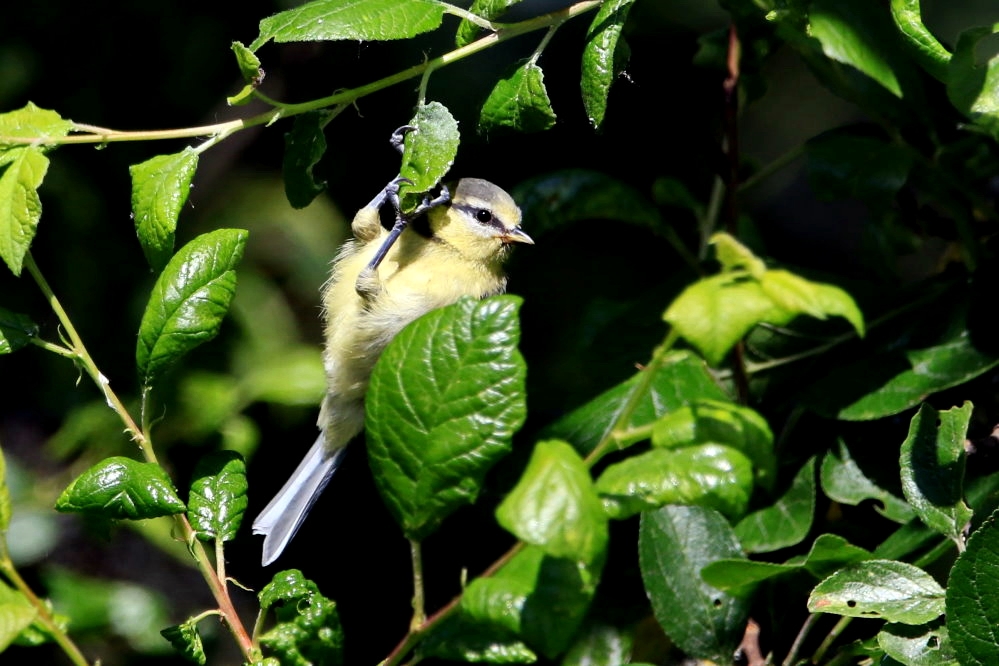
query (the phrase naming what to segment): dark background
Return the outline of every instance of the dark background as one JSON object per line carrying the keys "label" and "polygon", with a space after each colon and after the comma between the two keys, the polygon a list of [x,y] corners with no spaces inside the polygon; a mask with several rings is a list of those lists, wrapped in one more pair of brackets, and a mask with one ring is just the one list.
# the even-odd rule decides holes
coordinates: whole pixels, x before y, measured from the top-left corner
{"label": "dark background", "polygon": [[[568,168],[586,168],[618,178],[651,202],[657,179],[674,177],[704,203],[724,163],[720,149],[723,107],[722,70],[693,64],[700,36],[728,25],[723,10],[703,3],[638,1],[628,23],[631,63],[613,89],[605,125],[598,133],[589,128],[578,93],[579,54],[588,20],[585,16],[562,27],[540,60],[559,124],[542,134],[476,133],[478,107],[509,64],[532,53],[542,33],[524,36],[433,74],[427,98],[445,103],[460,123],[463,141],[452,175],[484,177],[510,189],[531,178]],[[659,314],[693,274],[660,234],[607,220],[591,220],[565,229],[535,233],[528,218],[523,223],[538,245],[518,249],[510,268],[510,292],[524,296],[522,349],[528,362],[529,420],[478,506],[460,510],[425,545],[429,610],[436,609],[458,592],[462,568],[475,576],[514,541],[495,525],[490,508],[515,477],[539,428],[634,372],[666,331]],[[327,127],[328,152],[317,169],[329,192],[306,211],[293,211],[284,200],[280,177],[285,123],[241,132],[204,154],[178,229],[178,245],[207,230],[234,225],[252,230],[239,280],[266,284],[284,299],[280,322],[250,303],[224,327],[220,338],[197,351],[161,391],[163,456],[181,487],[199,456],[220,446],[220,437],[170,422],[186,413],[178,403],[184,376],[199,369],[245,374],[254,347],[278,325],[298,343],[320,349],[318,291],[346,220],[394,174],[398,160],[387,144],[392,131],[411,117],[419,81],[415,79],[357,101]],[[0,18],[0,111],[14,110],[30,101],[72,120],[122,130],[195,126],[251,115],[263,107],[228,108],[224,99],[242,86],[229,43],[255,39],[258,20],[288,6],[278,2],[74,3],[49,0],[5,7]],[[142,258],[130,216],[128,165],[197,144],[193,140],[62,147],[55,152],[42,192],[44,212],[32,252],[113,388],[135,404],[134,334],[154,276]],[[409,549],[376,495],[361,447],[355,448],[277,567],[259,568],[259,539],[249,536],[248,522],[226,550],[230,575],[257,591],[279,567],[300,569],[338,603],[346,632],[348,663],[376,663],[403,637],[409,616]],[[69,362],[34,348],[0,359],[0,440],[20,482],[18,512],[42,511],[81,465],[103,455],[134,453],[117,426],[95,427],[62,454],[51,442],[72,417],[100,398]],[[40,550],[22,562],[31,582],[44,590],[58,567],[95,579],[132,581],[165,596],[168,622],[179,622],[212,604],[197,572],[124,526],[109,530],[66,516],[48,516]],[[865,263],[861,241],[866,211],[856,203],[817,203],[806,185],[799,160],[767,182],[746,202],[770,259],[848,275],[876,291],[878,272]],[[258,52],[267,75],[261,90],[283,101],[306,101],[374,80],[446,51],[457,20],[447,16],[440,32],[403,43],[268,44]],[[822,90],[792,51],[779,51],[766,61],[767,94],[747,108],[741,122],[743,160],[749,165],[763,164],[824,129],[865,119],[856,108]],[[247,445],[251,517],[281,485],[315,436],[315,408],[254,402],[242,410],[258,431],[259,448]],[[74,631],[89,654],[107,665],[176,662],[121,633]],[[0,269],[0,306],[35,317],[45,339],[58,340],[57,324],[27,276],[17,278]],[[633,561],[633,540],[618,539],[626,553],[608,563],[605,586],[640,607],[644,597],[634,573],[614,566]],[[970,1],[931,14],[935,31],[952,41],[956,27],[988,23]],[[688,211],[661,205],[660,212],[683,240],[696,243],[695,219]],[[210,663],[239,663],[226,637],[209,643]],[[4,659],[62,663],[55,653],[14,649]],[[236,588],[233,597],[247,600],[243,621],[252,626],[253,598]],[[914,274],[928,261],[916,256]]]}

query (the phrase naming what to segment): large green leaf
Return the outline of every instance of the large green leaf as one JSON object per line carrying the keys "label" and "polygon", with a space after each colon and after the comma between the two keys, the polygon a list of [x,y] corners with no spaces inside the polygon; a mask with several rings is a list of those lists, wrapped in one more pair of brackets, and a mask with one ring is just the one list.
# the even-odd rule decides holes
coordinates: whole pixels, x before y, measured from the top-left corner
{"label": "large green leaf", "polygon": [[163,372],[190,350],[211,339],[217,334],[235,291],[236,279],[235,267],[242,256],[247,237],[247,231],[235,229],[220,229],[197,237],[178,251],[163,270],[154,287],[140,325],[136,351],[136,359],[140,380],[147,387],[153,384]]}
{"label": "large green leaf", "polygon": [[[651,380],[648,392],[641,398],[625,428],[649,424],[664,414],[699,399],[726,401],[728,397],[715,382],[701,359],[688,352],[675,352],[670,354]],[[642,378],[639,374],[605,392],[544,429],[541,437],[567,440],[582,454],[588,453],[609,434],[624,409],[640,385]]]}
{"label": "large green leaf", "polygon": [[597,480],[596,488],[603,501],[605,511],[613,518],[622,519],[643,511],[669,504],[690,504],[712,508],[732,518],[741,517],[747,509],[753,486],[752,464],[742,453],[733,448],[717,444],[703,444],[674,450],[656,449],[630,457],[607,468]]}
{"label": "large green leaf", "polygon": [[195,469],[188,505],[188,518],[199,539],[206,540],[229,541],[235,537],[248,504],[245,464],[241,456],[234,451],[220,451],[201,459]]}
{"label": "large green leaf", "polygon": [[249,49],[255,51],[271,39],[280,42],[339,40],[354,40],[367,41],[405,39],[440,27],[446,9],[444,4],[431,0],[314,0],[298,7],[284,11],[262,20],[259,27],[260,31],[259,37],[250,44]]}
{"label": "large green leaf", "polygon": [[604,119],[610,87],[626,65],[629,54],[629,48],[622,35],[623,27],[634,0],[610,0],[603,3],[593,19],[588,29],[582,57],[581,74],[581,90],[588,119],[594,128],[600,128]]}
{"label": "large green leaf", "polygon": [[571,446],[564,442],[553,440],[538,442],[529,463],[517,485],[510,491],[496,510],[497,522],[521,540],[541,547],[543,551],[552,556],[591,563],[603,557],[608,541],[607,519],[585,463]]}
{"label": "large green leaf", "polygon": [[12,312],[0,306],[0,355],[10,353],[30,343],[31,339],[38,335],[38,326],[29,318],[25,315]]}
{"label": "large green leaf", "polygon": [[749,600],[746,596],[723,593],[701,580],[701,569],[718,559],[743,557],[741,548],[727,521],[719,513],[700,507],[666,506],[656,511],[644,513],[641,520],[639,542],[639,560],[643,581],[657,620],[669,637],[691,657],[727,663],[741,639],[749,610]]}
{"label": "large green leaf", "polygon": [[966,456],[964,446],[973,405],[966,401],[962,407],[938,412],[924,403],[911,421],[908,434],[901,448],[901,473],[903,494],[922,522],[952,539],[960,539],[973,513],[964,501],[963,486]]}
{"label": "large green leaf", "polygon": [[177,494],[166,472],[159,464],[139,462],[129,458],[119,456],[105,459],[90,468],[78,477],[65,489],[56,502],[55,508],[62,512],[83,513],[109,519],[125,519],[138,520],[182,513],[186,507]]}
{"label": "large green leaf", "polygon": [[876,618],[907,624],[922,624],[935,619],[944,613],[944,590],[928,573],[908,563],[886,560],[867,560],[837,571],[814,588],[808,600],[809,612],[821,612],[853,617]]}
{"label": "large green leaf", "polygon": [[137,234],[147,261],[154,270],[161,270],[173,253],[176,227],[179,215],[189,195],[191,183],[199,162],[199,154],[189,147],[176,154],[160,155],[130,167],[132,186],[132,210]]}
{"label": "large green leaf", "polygon": [[999,596],[995,592],[995,582],[999,577],[999,528],[996,521],[999,514],[997,510],[971,536],[964,551],[958,558],[951,570],[947,584],[946,601],[946,619],[952,646],[961,664],[987,665],[999,661]]}
{"label": "large green leaf", "polygon": [[488,133],[492,129],[503,127],[511,128],[523,132],[535,132],[549,129],[554,126],[556,119],[544,82],[543,70],[534,62],[530,59],[516,67],[509,75],[498,81],[482,106],[478,124],[480,131]]}
{"label": "large green leaf", "polygon": [[410,324],[391,341],[373,370],[366,399],[367,451],[376,483],[388,506],[409,538],[420,539],[430,533],[452,511],[476,498],[488,469],[510,450],[510,439],[525,419],[525,364],[518,350],[520,298],[501,296],[479,301],[466,297],[454,305],[431,312]]}
{"label": "large green leaf", "polygon": [[34,237],[41,214],[41,203],[37,190],[42,183],[50,161],[39,147],[30,147],[17,152],[0,174],[0,256],[15,275],[20,275],[24,258]]}

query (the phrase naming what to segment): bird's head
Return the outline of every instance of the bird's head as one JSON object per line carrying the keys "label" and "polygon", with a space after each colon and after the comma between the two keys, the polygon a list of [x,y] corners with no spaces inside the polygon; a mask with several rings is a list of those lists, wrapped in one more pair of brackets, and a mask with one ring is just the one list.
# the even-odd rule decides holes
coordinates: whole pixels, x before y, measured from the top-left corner
{"label": "bird's head", "polygon": [[463,178],[453,187],[451,202],[447,205],[430,211],[430,223],[432,236],[452,246],[464,256],[485,261],[503,260],[512,243],[534,244],[533,240],[521,228],[521,211],[510,195],[502,189],[487,181],[473,178]]}

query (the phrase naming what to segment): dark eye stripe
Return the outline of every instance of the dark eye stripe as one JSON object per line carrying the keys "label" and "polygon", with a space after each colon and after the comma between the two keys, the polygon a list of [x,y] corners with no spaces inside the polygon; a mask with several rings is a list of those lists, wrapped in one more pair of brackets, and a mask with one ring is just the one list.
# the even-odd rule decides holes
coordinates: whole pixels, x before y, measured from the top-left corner
{"label": "dark eye stripe", "polygon": [[463,204],[452,204],[453,207],[463,212],[473,219],[484,226],[494,228],[500,231],[508,231],[500,219],[493,214],[489,209]]}

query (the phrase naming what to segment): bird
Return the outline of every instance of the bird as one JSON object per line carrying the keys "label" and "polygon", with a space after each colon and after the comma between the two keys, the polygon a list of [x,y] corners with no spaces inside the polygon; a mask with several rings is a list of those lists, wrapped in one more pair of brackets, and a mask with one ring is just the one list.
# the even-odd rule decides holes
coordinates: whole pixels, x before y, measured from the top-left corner
{"label": "bird", "polygon": [[[398,178],[356,214],[351,224],[354,238],[346,242],[333,260],[331,275],[323,289],[323,314],[325,321],[325,343],[323,356],[327,385],[318,420],[319,436],[293,474],[253,523],[253,533],[265,535],[261,565],[266,566],[279,557],[336,470],[349,442],[364,429],[364,398],[372,370],[383,349],[406,325],[430,311],[452,304],[465,296],[481,298],[504,293],[508,281],[502,267],[514,243],[535,244],[521,228],[521,211],[513,198],[496,184],[477,178],[463,178],[435,200],[424,199],[421,209],[427,210],[421,218],[409,220],[398,212],[398,187],[405,179]],[[378,210],[388,198],[396,208],[397,223],[392,233],[382,226]]]}

